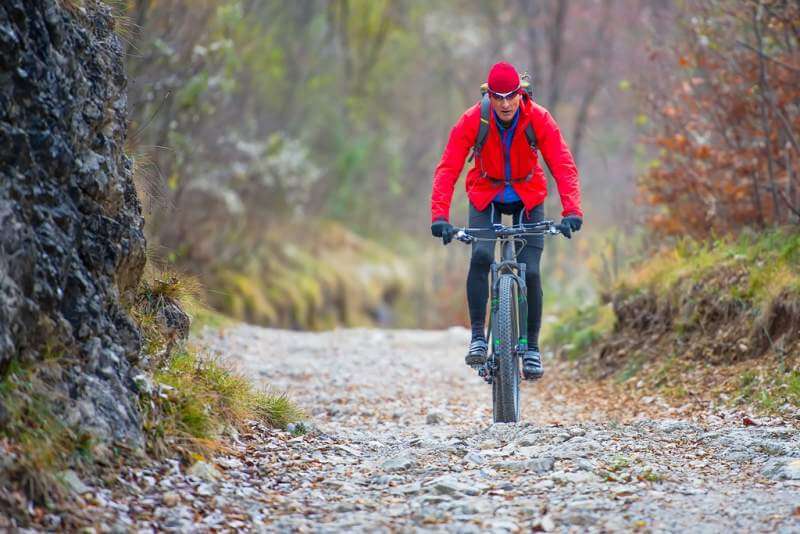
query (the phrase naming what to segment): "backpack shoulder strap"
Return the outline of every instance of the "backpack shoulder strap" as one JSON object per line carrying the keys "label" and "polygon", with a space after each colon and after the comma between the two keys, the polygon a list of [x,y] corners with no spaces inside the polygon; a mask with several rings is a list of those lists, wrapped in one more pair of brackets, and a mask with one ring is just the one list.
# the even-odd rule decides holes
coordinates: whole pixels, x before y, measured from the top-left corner
{"label": "backpack shoulder strap", "polygon": [[532,126],[532,122],[529,122],[525,129],[525,134],[531,149],[535,151],[538,149],[538,144],[535,132]]}
{"label": "backpack shoulder strap", "polygon": [[488,135],[490,124],[490,108],[489,95],[484,93],[481,102],[480,119],[479,128],[474,147],[468,161],[472,161],[476,154],[479,155]]}

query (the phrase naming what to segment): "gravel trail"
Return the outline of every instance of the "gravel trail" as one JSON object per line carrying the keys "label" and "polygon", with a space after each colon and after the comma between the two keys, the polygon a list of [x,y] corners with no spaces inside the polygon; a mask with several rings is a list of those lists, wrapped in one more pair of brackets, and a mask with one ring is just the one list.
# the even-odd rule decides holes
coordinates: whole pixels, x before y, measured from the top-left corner
{"label": "gravel trail", "polygon": [[111,530],[315,532],[399,531],[484,532],[640,532],[800,531],[800,438],[796,420],[762,420],[748,427],[731,415],[716,413],[686,419],[662,409],[663,414],[611,416],[601,409],[607,399],[590,397],[579,389],[557,389],[572,380],[547,361],[545,377],[539,383],[522,385],[522,423],[491,425],[491,389],[462,363],[468,336],[467,330],[429,331],[340,330],[324,333],[299,333],[241,325],[219,333],[206,332],[202,343],[233,361],[254,379],[286,392],[308,412],[311,431],[301,436],[253,425],[251,431],[234,437],[231,448],[188,474],[172,461],[145,471],[132,469],[124,479],[131,492],[125,495],[96,493],[97,506]]}
{"label": "gravel trail", "polygon": [[800,435],[791,422],[772,421],[767,426],[744,426],[714,415],[694,420],[643,418],[618,423],[591,409],[592,399],[572,399],[550,393],[547,383],[569,378],[552,373],[536,384],[522,384],[523,424],[491,426],[491,389],[462,363],[468,336],[467,330],[431,331],[340,330],[324,333],[298,333],[241,326],[220,337],[207,336],[210,346],[233,357],[245,371],[290,394],[308,411],[317,430],[291,443],[300,453],[321,459],[315,467],[297,466],[276,489],[285,494],[284,507],[269,514],[270,528],[317,531],[358,530],[527,531],[533,530],[578,531],[718,531],[723,530],[800,531]]}

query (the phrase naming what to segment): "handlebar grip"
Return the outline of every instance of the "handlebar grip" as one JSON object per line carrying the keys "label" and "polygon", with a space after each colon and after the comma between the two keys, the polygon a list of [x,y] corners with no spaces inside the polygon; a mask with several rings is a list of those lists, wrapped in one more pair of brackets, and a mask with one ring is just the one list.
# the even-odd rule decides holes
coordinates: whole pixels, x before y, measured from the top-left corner
{"label": "handlebar grip", "polygon": [[554,224],[554,226],[560,234],[567,236],[569,232],[570,233],[571,233],[571,229],[568,225],[558,223],[560,224]]}

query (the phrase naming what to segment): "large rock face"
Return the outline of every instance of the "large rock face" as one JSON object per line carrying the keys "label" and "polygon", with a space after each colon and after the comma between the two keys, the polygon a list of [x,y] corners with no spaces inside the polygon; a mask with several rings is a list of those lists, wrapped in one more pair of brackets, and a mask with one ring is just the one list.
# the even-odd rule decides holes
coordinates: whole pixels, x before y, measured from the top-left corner
{"label": "large rock face", "polygon": [[91,429],[102,438],[142,440],[130,373],[139,356],[141,343],[138,331],[122,305],[130,301],[145,264],[145,243],[141,212],[131,178],[131,162],[122,149],[126,134],[126,83],[120,42],[114,32],[110,8],[91,0],[72,2],[54,0],[3,0],[0,4],[0,373],[14,360],[34,366],[44,358],[53,358],[61,364],[52,384],[63,393],[63,412],[68,421]]}

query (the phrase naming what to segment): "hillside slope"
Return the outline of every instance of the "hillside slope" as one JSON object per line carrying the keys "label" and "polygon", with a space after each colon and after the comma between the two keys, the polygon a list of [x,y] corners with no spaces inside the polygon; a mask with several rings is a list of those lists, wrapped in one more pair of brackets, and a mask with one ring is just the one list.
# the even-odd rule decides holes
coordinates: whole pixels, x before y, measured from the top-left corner
{"label": "hillside slope", "polygon": [[651,258],[631,271],[606,296],[606,305],[587,307],[566,317],[551,333],[550,340],[562,356],[576,360],[586,375],[627,385],[646,394],[657,392],[679,403],[694,401],[742,404],[766,411],[796,411],[800,403],[800,369],[798,363],[800,352],[800,234],[784,230],[703,244],[688,240]]}

